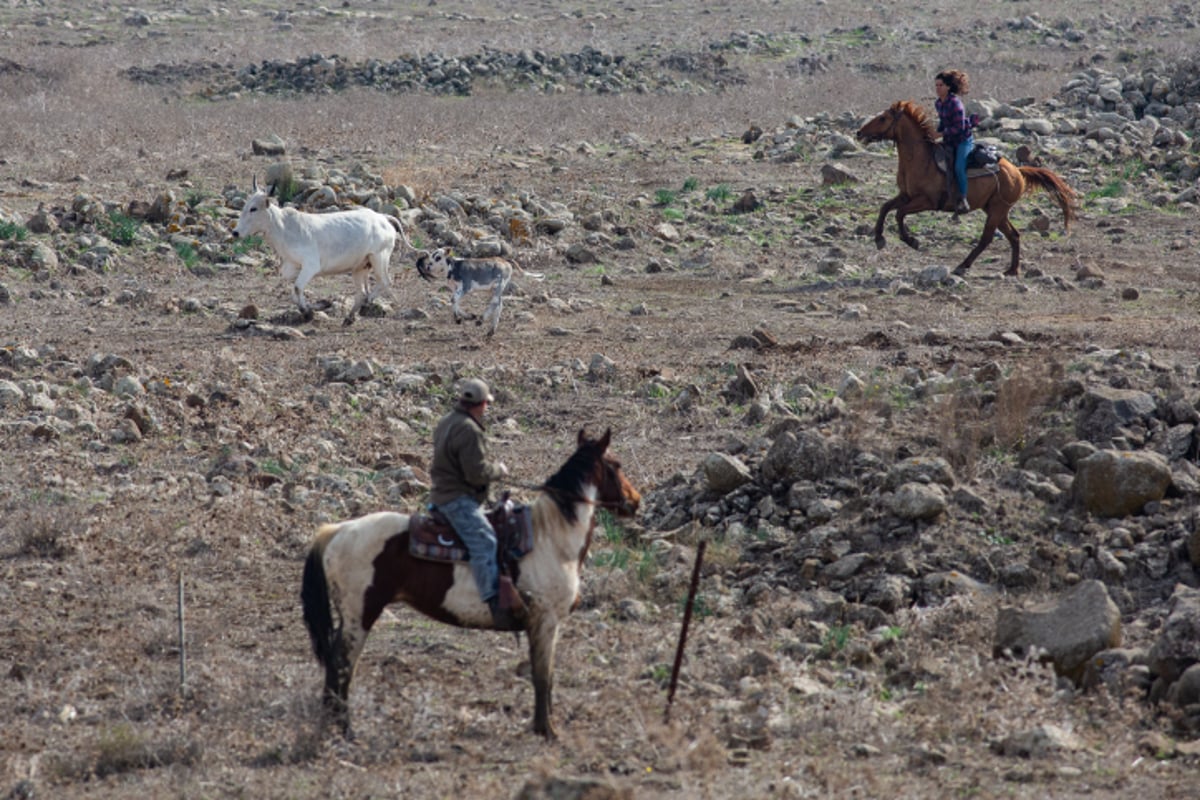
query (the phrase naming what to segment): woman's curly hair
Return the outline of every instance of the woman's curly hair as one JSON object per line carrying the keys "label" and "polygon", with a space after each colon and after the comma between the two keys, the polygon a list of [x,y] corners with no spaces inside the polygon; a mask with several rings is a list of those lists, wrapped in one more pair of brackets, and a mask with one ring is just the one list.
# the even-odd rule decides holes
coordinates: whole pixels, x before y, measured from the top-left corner
{"label": "woman's curly hair", "polygon": [[935,78],[942,81],[950,90],[953,93],[960,96],[966,95],[969,90],[969,79],[966,73],[960,70],[946,70],[937,74]]}

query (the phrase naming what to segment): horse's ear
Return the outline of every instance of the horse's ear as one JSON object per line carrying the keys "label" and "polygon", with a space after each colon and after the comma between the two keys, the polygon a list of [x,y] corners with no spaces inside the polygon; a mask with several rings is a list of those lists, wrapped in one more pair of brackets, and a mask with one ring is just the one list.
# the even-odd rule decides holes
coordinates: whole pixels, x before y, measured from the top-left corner
{"label": "horse's ear", "polygon": [[611,440],[611,427],[608,427],[603,436],[598,440],[597,445],[603,452],[607,450]]}
{"label": "horse's ear", "polygon": [[277,185],[276,183],[272,183],[269,188],[268,196],[274,197],[276,195]]}
{"label": "horse's ear", "polygon": [[583,446],[587,442],[586,431],[586,427],[581,427],[577,434],[577,446]]}
{"label": "horse's ear", "polygon": [[255,173],[252,178],[252,191],[256,194],[259,190],[257,179],[257,175]]}

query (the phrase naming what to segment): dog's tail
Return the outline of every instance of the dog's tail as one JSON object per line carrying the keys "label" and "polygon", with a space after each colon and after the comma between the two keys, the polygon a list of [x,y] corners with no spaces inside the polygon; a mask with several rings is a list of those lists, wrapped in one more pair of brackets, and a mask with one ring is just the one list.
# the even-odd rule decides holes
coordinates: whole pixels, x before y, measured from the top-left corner
{"label": "dog's tail", "polygon": [[534,272],[526,270],[514,259],[509,259],[513,265],[515,273],[533,280],[540,281],[544,280],[546,276],[545,273]]}

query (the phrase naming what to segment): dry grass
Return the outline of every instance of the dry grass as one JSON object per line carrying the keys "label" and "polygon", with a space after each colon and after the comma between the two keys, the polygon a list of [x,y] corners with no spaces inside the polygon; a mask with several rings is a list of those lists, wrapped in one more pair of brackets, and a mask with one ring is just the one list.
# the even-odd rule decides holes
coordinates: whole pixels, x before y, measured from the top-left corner
{"label": "dry grass", "polygon": [[[682,532],[679,547],[653,549],[623,530],[596,544],[586,576],[585,607],[566,624],[559,650],[555,715],[563,740],[549,745],[527,735],[532,696],[524,650],[508,636],[452,631],[399,609],[374,631],[351,695],[358,739],[343,742],[321,726],[320,679],[295,606],[299,567],[316,523],[415,499],[353,495],[313,477],[364,476],[381,455],[425,455],[427,429],[412,400],[322,385],[318,360],[330,352],[428,371],[444,384],[473,371],[507,392],[499,406],[524,426],[506,440],[521,484],[545,478],[581,424],[614,424],[627,473],[647,490],[693,468],[703,454],[761,434],[717,398],[742,354],[726,350],[731,337],[765,324],[786,346],[744,357],[770,392],[835,386],[846,369],[879,376],[870,396],[820,425],[846,443],[835,470],[849,477],[854,449],[894,454],[896,442],[940,449],[966,482],[993,451],[1008,459],[1037,428],[1059,376],[1045,353],[1016,349],[991,402],[951,393],[931,402],[892,393],[901,353],[931,371],[953,358],[973,367],[991,355],[924,348],[910,332],[945,326],[964,342],[987,339],[1000,316],[1058,326],[1062,300],[979,280],[980,309],[931,296],[901,297],[858,291],[813,299],[813,313],[778,308],[810,265],[805,232],[781,212],[768,221],[783,234],[765,249],[724,216],[715,230],[693,225],[716,249],[712,270],[646,275],[650,258],[680,260],[678,250],[646,249],[604,265],[613,286],[541,249],[524,265],[555,274],[554,295],[595,300],[595,309],[512,326],[488,346],[439,320],[412,331],[389,317],[287,343],[232,339],[214,306],[287,302],[275,274],[246,268],[203,282],[159,255],[141,252],[110,274],[58,275],[73,298],[5,306],[8,338],[56,347],[54,359],[83,364],[93,352],[131,353],[147,374],[238,395],[244,403],[162,415],[164,431],[135,448],[79,453],[73,441],[46,450],[23,439],[1,463],[0,597],[8,611],[0,638],[0,695],[11,720],[0,733],[0,796],[25,780],[54,797],[509,797],[525,778],[607,776],[643,797],[1063,797],[1186,796],[1194,781],[1185,764],[1139,762],[1138,735],[1157,724],[1142,707],[1106,697],[1068,697],[1044,668],[987,659],[997,597],[942,599],[898,619],[887,640],[859,625],[811,625],[784,586],[748,605],[738,543],[714,542],[701,592],[712,613],[697,614],[671,722],[663,722],[664,692],[696,535]],[[84,192],[112,201],[150,198],[180,166],[204,187],[245,186],[265,162],[249,155],[252,139],[279,134],[295,162],[349,168],[360,162],[427,198],[452,190],[498,197],[527,190],[616,217],[642,234],[655,222],[631,202],[696,176],[701,186],[777,187],[790,194],[820,184],[813,165],[752,163],[724,152],[752,122],[773,129],[793,115],[873,113],[900,96],[926,97],[949,42],[971,43],[963,58],[984,97],[1049,96],[1078,52],[1037,47],[1001,58],[974,47],[998,21],[967,7],[936,4],[893,36],[895,8],[757,2],[697,7],[674,0],[644,7],[564,9],[558,2],[352,3],[342,17],[295,5],[290,33],[271,18],[281,4],[167,20],[149,36],[121,23],[124,10],[95,2],[73,17],[57,5],[0,7],[7,52],[28,70],[0,75],[3,205],[25,211]],[[468,99],[368,92],[211,102],[121,79],[124,67],[211,60],[239,64],[324,51],[359,60],[408,52],[597,48],[665,54],[751,29],[814,39],[796,55],[819,49],[822,32],[848,40],[867,24],[884,40],[837,54],[828,72],[797,76],[765,58],[741,60],[753,80],[738,91],[702,96],[565,97],[482,90]],[[288,492],[310,491],[309,504],[246,490],[215,497],[202,477],[234,452],[280,466],[298,438],[330,441],[329,457],[283,470]],[[995,758],[990,740],[1046,720],[1075,728],[1092,749],[1037,762]],[[615,380],[547,388],[527,375],[601,352],[621,365]],[[1129,341],[1154,342],[1165,314],[1183,314],[1191,275],[1180,269],[1164,306],[1116,321]],[[864,271],[917,269],[926,257],[839,234],[839,242]],[[920,532],[936,557],[967,565],[989,553],[948,525]],[[674,394],[694,383],[706,400],[687,412],[641,401],[648,375],[660,375]],[[180,571],[186,587],[188,684],[179,686],[175,591]],[[1122,315],[1107,296],[1073,293],[1081,320]],[[155,298],[134,310],[78,300],[113,296],[130,284]],[[187,317],[161,311],[168,299],[197,296],[213,304]],[[261,399],[239,389],[242,369],[254,369],[272,392]],[[895,350],[864,345],[865,324],[894,336]],[[843,322],[836,312],[847,301],[870,306],[865,322]],[[1039,257],[1063,273],[1075,252],[1044,247]],[[1082,14],[1092,5],[1072,0],[1041,12],[1056,18]],[[403,278],[402,302],[418,306],[429,297]],[[938,34],[941,44],[905,46],[916,28]],[[613,146],[630,132],[645,141],[645,155]],[[29,496],[57,479],[80,494]],[[964,239],[930,224],[935,249]],[[1168,336],[1181,351],[1190,346],[1182,325]],[[626,599],[642,601],[641,619],[620,610]],[[775,272],[773,282],[755,281],[747,265]],[[806,201],[788,209],[797,219],[819,209]],[[875,208],[874,183],[858,203]],[[585,140],[602,155],[580,155]]]}

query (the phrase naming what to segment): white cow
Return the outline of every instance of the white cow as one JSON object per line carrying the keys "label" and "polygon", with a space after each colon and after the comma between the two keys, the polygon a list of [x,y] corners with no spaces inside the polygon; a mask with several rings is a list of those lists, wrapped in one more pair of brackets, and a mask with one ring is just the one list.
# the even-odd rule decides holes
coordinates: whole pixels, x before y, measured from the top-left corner
{"label": "white cow", "polygon": [[256,177],[251,195],[247,200],[232,234],[237,237],[259,234],[281,259],[283,278],[293,282],[293,296],[305,320],[311,320],[313,312],[304,295],[305,286],[316,276],[352,273],[359,292],[343,325],[352,324],[362,306],[390,288],[389,262],[399,235],[406,247],[411,248],[398,218],[362,208],[323,214],[312,214],[280,206],[273,197],[274,185],[268,190],[259,189]]}

